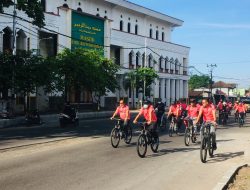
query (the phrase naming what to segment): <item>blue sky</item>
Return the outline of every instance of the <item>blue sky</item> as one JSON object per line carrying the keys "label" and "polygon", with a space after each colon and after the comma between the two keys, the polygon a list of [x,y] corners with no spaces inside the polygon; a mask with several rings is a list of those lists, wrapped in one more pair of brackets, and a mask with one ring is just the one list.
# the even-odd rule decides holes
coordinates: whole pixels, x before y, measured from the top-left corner
{"label": "blue sky", "polygon": [[[201,72],[206,74],[208,73],[207,64],[217,64],[218,67],[214,69],[215,81],[222,80],[228,82],[238,83],[240,87],[250,87],[250,4],[250,0],[170,0],[130,0],[130,1],[144,6],[171,16],[175,17],[184,21],[184,26],[175,29],[172,35],[172,42],[185,45],[191,47],[190,58],[190,64],[196,67]],[[197,72],[190,70],[195,75]],[[229,78],[231,79],[225,79],[222,77]]]}

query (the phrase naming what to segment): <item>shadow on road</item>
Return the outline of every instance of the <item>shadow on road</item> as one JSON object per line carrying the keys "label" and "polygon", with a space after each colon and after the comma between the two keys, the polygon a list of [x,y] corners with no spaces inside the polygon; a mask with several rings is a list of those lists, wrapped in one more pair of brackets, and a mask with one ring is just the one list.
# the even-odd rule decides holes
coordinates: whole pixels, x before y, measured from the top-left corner
{"label": "shadow on road", "polygon": [[178,148],[162,149],[158,151],[159,152],[151,155],[148,155],[147,158],[157,157],[162,156],[169,154],[177,153],[182,152],[182,153],[189,152],[197,150],[199,150],[199,148],[192,148],[189,147],[185,148]]}
{"label": "shadow on road", "polygon": [[232,159],[236,157],[239,157],[244,155],[244,151],[241,151],[237,152],[230,152],[215,154],[214,157],[211,158],[211,160],[208,160],[207,163],[213,163],[222,162],[227,160]]}

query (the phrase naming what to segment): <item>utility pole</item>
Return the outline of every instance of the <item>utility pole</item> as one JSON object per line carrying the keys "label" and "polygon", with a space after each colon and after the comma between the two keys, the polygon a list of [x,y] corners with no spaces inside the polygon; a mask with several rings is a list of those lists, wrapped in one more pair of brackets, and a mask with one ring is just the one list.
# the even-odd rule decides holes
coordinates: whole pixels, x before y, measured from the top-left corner
{"label": "utility pole", "polygon": [[[12,44],[12,54],[15,55],[16,55],[16,28],[17,20],[16,22],[17,18],[16,5],[16,0],[14,0],[14,4],[13,17],[13,29]],[[15,96],[14,81],[14,70],[13,68],[12,75],[12,81],[11,96],[11,110],[13,115],[14,110],[15,100]],[[14,58],[14,63],[12,64],[16,65],[15,60]]]}
{"label": "utility pole", "polygon": [[[145,42],[144,55],[145,55],[144,58],[144,66],[147,67],[147,39],[145,36]],[[143,101],[147,100],[146,99],[146,78],[144,79],[143,88]]]}
{"label": "utility pole", "polygon": [[217,65],[215,64],[214,64],[207,65],[207,68],[209,68],[210,78],[210,98],[212,98],[212,93],[213,79],[213,71],[215,67],[216,69]]}

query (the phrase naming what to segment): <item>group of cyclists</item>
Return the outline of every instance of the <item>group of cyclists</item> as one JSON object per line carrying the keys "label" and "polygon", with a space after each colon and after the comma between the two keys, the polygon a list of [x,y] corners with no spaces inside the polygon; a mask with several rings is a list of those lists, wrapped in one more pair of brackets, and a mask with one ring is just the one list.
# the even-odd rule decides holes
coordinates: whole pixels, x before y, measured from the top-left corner
{"label": "group of cyclists", "polygon": [[[149,101],[145,101],[142,106],[139,112],[133,121],[134,125],[138,123],[139,118],[143,118],[148,129],[153,137],[158,137],[157,127],[163,125],[163,118],[167,118],[170,122],[174,121],[176,125],[178,130],[183,126],[184,120],[188,120],[191,123],[194,130],[195,139],[198,131],[198,126],[200,126],[200,135],[202,140],[202,131],[208,122],[210,126],[210,133],[213,133],[213,139],[211,147],[215,150],[217,149],[216,140],[216,129],[218,125],[216,121],[216,109],[219,113],[224,112],[230,113],[232,109],[237,114],[244,118],[246,113],[246,106],[241,102],[236,101],[234,105],[230,102],[225,102],[219,101],[218,105],[214,105],[214,104],[210,99],[204,98],[201,102],[197,103],[195,99],[191,99],[188,106],[185,101],[177,101],[171,104],[167,113],[166,114],[165,105],[161,100],[157,102],[155,106]],[[112,120],[118,115],[122,123],[123,130],[126,134],[128,127],[131,123],[131,115],[130,111],[129,106],[125,104],[124,100],[120,100],[119,105],[111,118]]]}

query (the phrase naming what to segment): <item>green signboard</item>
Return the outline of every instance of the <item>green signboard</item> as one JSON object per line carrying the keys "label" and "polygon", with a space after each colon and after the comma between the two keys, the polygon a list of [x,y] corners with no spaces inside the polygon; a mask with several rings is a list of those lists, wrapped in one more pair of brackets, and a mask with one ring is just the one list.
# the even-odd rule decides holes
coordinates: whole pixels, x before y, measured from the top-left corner
{"label": "green signboard", "polygon": [[99,18],[74,11],[72,11],[72,32],[71,49],[73,50],[77,48],[90,49],[94,49],[103,52],[104,48],[104,20],[103,20]]}

